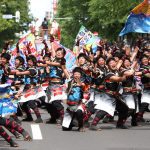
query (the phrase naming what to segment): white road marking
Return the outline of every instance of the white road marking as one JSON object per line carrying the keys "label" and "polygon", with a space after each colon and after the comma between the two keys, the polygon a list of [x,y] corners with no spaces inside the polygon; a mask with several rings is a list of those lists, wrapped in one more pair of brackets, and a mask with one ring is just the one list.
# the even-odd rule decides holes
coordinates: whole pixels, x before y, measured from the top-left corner
{"label": "white road marking", "polygon": [[42,140],[43,139],[42,134],[40,128],[41,127],[37,124],[31,124],[32,134],[33,136],[33,140]]}

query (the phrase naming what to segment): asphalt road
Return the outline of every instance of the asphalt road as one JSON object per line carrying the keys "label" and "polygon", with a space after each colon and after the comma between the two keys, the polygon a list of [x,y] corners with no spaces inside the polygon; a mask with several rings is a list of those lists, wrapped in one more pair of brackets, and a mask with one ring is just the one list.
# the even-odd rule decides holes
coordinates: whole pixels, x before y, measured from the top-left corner
{"label": "asphalt road", "polygon": [[[116,129],[115,127],[115,123],[108,124],[104,124],[100,122],[99,126],[100,125],[102,129],[102,131],[93,131],[86,129],[86,132],[82,133],[75,130],[73,131],[62,131],[60,126],[42,123],[43,124],[36,124],[33,122],[29,123],[25,122],[23,122],[23,127],[30,133],[33,138],[33,141],[29,142],[23,141],[23,138],[15,140],[20,146],[18,147],[20,148],[11,148],[4,140],[0,138],[0,150],[11,150],[15,149],[20,150],[78,150],[131,150],[150,150],[150,123],[142,124],[140,126],[136,127],[131,127],[130,128],[126,130]],[[38,137],[38,130],[33,132],[32,128],[35,124],[39,128],[41,136],[39,141],[34,138]],[[49,116],[45,111],[41,110],[43,120],[45,121],[47,120]],[[150,112],[145,115],[146,118],[150,119]],[[130,126],[130,117],[126,123]]]}

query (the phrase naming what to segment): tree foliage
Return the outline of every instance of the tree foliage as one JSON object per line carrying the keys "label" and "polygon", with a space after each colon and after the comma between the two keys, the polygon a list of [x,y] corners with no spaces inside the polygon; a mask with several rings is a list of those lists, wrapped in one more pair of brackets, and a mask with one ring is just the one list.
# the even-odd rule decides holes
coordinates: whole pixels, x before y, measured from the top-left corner
{"label": "tree foliage", "polygon": [[71,47],[74,41],[76,35],[81,25],[83,25],[92,31],[98,31],[100,36],[104,38],[106,38],[110,40],[116,40],[118,36],[119,33],[123,27],[128,15],[129,15],[130,11],[137,5],[143,1],[144,0],[64,0],[59,0],[59,4],[58,15],[60,17],[72,17],[72,20],[66,20],[60,21],[60,25],[61,23],[63,37],[62,42],[66,45]]}
{"label": "tree foliage", "polygon": [[62,39],[61,39],[64,44],[65,42],[65,46],[72,48],[74,41],[75,38],[77,33],[78,32],[81,25],[84,24],[86,25],[88,20],[89,16],[87,12],[88,12],[88,1],[90,0],[64,0],[66,1],[60,0],[59,3],[58,16],[62,18],[70,17],[73,18],[69,20],[63,19],[65,20],[60,20],[59,22],[61,26],[62,34]]}
{"label": "tree foliage", "polygon": [[[16,38],[15,37],[15,33],[19,33],[20,31],[27,30],[27,26],[23,26],[26,24],[27,25],[31,20],[31,18],[29,14],[29,1],[27,0],[1,0],[0,3],[0,42],[0,46],[2,46],[4,42],[4,41],[12,39]],[[4,19],[3,20],[2,15],[7,14],[12,14],[14,17],[16,11],[20,11],[21,18],[19,23],[17,23],[15,22],[15,18],[11,19]]]}
{"label": "tree foliage", "polygon": [[103,0],[91,0],[89,4],[89,10],[91,18],[91,21],[94,22],[97,20],[97,24],[96,24],[92,27],[96,29],[99,31],[100,35],[104,36],[105,38],[114,39],[116,38],[123,27],[128,15],[129,15],[130,11],[138,4],[143,1],[141,0]]}

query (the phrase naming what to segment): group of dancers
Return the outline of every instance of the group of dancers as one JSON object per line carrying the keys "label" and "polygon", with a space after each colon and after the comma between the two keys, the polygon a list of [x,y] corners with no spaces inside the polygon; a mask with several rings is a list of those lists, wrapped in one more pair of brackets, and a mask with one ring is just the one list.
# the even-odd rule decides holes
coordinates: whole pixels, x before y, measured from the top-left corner
{"label": "group of dancers", "polygon": [[[41,51],[41,59],[39,60],[30,52],[30,48],[28,46],[24,59],[19,52],[19,43],[16,47],[18,52],[15,61],[15,65],[12,69],[9,64],[11,58],[11,54],[7,52],[7,48],[4,48],[1,54],[0,59],[0,103],[1,110],[6,100],[11,106],[17,107],[8,115],[3,115],[3,109],[1,112],[0,123],[0,135],[14,147],[18,146],[6,132],[5,133],[4,127],[14,134],[17,139],[20,132],[26,140],[31,140],[30,135],[20,126],[21,122],[18,118],[18,114],[22,112],[26,114],[26,118],[21,121],[34,121],[31,113],[31,109],[33,110],[37,118],[34,123],[42,123],[43,121],[37,104],[40,100],[50,115],[50,119],[46,123],[54,124],[55,123],[61,125],[63,131],[68,131],[75,127],[78,131],[83,132],[88,127],[89,129],[98,131],[102,129],[98,125],[99,121],[104,119],[108,121],[112,121],[115,114],[119,116],[116,124],[116,128],[123,129],[128,129],[126,122],[127,118],[131,116],[131,126],[138,126],[139,121],[144,120],[143,116],[150,103],[150,43],[146,42],[144,46],[139,45],[139,40],[134,47],[126,45],[119,47],[115,45],[110,45],[106,42],[102,40],[98,44],[96,53],[87,50],[83,47],[79,47],[79,39],[76,44],[77,51],[76,61],[71,72],[67,71],[65,57],[66,51],[62,46],[54,50],[54,38],[50,38],[50,43],[51,47],[48,47],[45,41],[42,43],[46,46]],[[31,98],[25,101],[20,101],[22,94],[26,94],[27,92],[32,91],[38,87],[42,87],[47,82],[47,88],[43,88],[44,93],[46,94],[36,99]],[[93,116],[92,121],[88,120]],[[14,103],[15,100],[18,103]]]}

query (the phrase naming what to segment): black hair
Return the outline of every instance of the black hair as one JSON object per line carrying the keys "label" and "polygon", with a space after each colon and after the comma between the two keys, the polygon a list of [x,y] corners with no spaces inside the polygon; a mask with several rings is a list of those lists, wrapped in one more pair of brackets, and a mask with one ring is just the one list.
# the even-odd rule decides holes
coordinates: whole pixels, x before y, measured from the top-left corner
{"label": "black hair", "polygon": [[124,55],[120,52],[115,52],[113,55],[114,57],[118,57],[120,60],[123,56]]}
{"label": "black hair", "polygon": [[63,51],[63,55],[65,56],[66,54],[66,50],[62,47],[58,47],[60,48],[57,48],[56,52],[59,51]]}
{"label": "black hair", "polygon": [[30,55],[27,57],[27,61],[31,60],[33,62],[34,66],[36,65],[37,61],[36,57],[32,55]]}
{"label": "black hair", "polygon": [[76,72],[78,72],[82,74],[82,69],[79,67],[77,67],[73,69],[73,74]]}
{"label": "black hair", "polygon": [[150,52],[150,49],[146,49],[145,48],[144,53],[146,52]]}
{"label": "black hair", "polygon": [[19,56],[17,56],[16,59],[18,59],[22,64],[23,65],[24,65],[24,61],[25,62],[23,57]]}
{"label": "black hair", "polygon": [[149,59],[149,57],[148,56],[144,54],[141,58],[141,62],[143,58],[145,58]]}
{"label": "black hair", "polygon": [[130,62],[132,61],[129,59],[131,58],[128,57],[124,58],[124,61],[127,60]]}
{"label": "black hair", "polygon": [[87,57],[85,53],[80,53],[77,58],[78,60],[80,57],[84,57],[86,60],[86,56]]}
{"label": "black hair", "polygon": [[11,55],[7,53],[2,53],[1,57],[2,57],[8,60],[9,61],[11,57]]}
{"label": "black hair", "polygon": [[112,57],[110,58],[108,58],[106,62],[107,66],[108,65],[110,61],[114,61],[116,60]]}
{"label": "black hair", "polygon": [[43,58],[48,57],[49,58],[51,57],[47,54],[46,53],[43,57]]}
{"label": "black hair", "polygon": [[97,63],[100,58],[104,59],[105,62],[106,58],[104,56],[100,55],[94,59],[93,62],[96,63]]}
{"label": "black hair", "polygon": [[90,63],[90,60],[88,56],[84,53],[80,53],[77,58],[78,60],[82,57],[86,59],[86,61],[89,61]]}
{"label": "black hair", "polygon": [[124,63],[127,59],[131,64],[131,61],[129,57],[125,57],[123,60],[123,62],[122,66],[125,68],[126,68]]}

